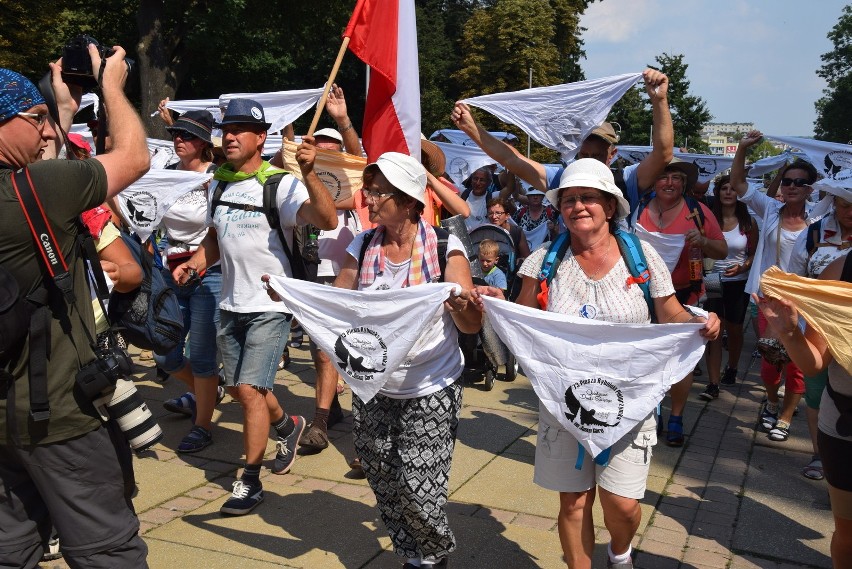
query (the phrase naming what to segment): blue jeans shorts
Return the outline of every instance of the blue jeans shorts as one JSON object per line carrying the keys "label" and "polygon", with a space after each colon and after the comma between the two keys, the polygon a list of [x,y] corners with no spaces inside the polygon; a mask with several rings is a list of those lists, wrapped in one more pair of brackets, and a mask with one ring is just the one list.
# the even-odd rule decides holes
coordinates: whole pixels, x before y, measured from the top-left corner
{"label": "blue jeans shorts", "polygon": [[[222,285],[222,275],[220,266],[214,266],[207,270],[199,282],[183,287],[177,285],[170,279],[169,284],[176,292],[184,320],[184,329],[189,337],[189,358],[193,375],[201,377],[215,376],[218,372],[216,345],[216,336],[219,323],[219,304]],[[176,348],[166,356],[155,355],[155,361],[160,368],[170,374],[182,369],[185,364],[186,336]]]}
{"label": "blue jeans shorts", "polygon": [[289,334],[290,314],[275,312],[240,313],[220,310],[220,325],[217,337],[217,342],[224,366],[226,385],[231,386],[246,384],[268,390],[272,390],[280,359]]}

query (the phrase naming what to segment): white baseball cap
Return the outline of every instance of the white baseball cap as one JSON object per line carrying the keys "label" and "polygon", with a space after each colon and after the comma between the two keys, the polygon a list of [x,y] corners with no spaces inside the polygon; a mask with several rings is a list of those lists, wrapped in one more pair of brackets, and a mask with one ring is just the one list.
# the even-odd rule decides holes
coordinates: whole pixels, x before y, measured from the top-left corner
{"label": "white baseball cap", "polygon": [[342,135],[336,130],[332,128],[325,128],[315,131],[313,135],[315,138],[320,136],[330,138],[336,140],[342,144],[343,140]]}
{"label": "white baseball cap", "polygon": [[612,172],[608,166],[596,159],[590,158],[581,158],[568,165],[561,175],[558,188],[549,190],[546,194],[548,200],[553,204],[558,206],[559,193],[562,189],[574,187],[590,187],[612,195],[617,199],[618,206],[616,216],[616,220],[627,217],[630,213],[630,207],[620,188],[615,185]]}
{"label": "white baseball cap", "polygon": [[376,162],[369,164],[364,171],[374,167],[378,168],[392,186],[402,192],[425,204],[425,191],[427,183],[426,169],[415,158],[398,152],[386,152],[379,157]]}

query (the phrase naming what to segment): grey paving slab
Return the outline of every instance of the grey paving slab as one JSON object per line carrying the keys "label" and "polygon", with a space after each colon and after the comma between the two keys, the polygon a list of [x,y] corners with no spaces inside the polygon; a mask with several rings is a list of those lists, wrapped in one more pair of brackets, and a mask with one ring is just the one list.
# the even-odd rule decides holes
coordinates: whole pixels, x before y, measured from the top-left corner
{"label": "grey paving slab", "polygon": [[733,545],[738,552],[820,567],[830,567],[829,548],[833,524],[825,483],[806,480],[800,473],[800,454],[779,450],[755,446],[743,495]]}

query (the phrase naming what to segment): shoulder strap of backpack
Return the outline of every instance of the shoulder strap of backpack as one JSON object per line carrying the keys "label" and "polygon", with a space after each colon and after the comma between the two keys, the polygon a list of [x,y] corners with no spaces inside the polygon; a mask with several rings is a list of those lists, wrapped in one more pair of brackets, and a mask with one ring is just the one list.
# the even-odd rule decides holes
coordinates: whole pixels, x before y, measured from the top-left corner
{"label": "shoulder strap of backpack", "polygon": [[569,238],[569,234],[567,231],[560,234],[551,244],[544,258],[538,278],[541,290],[537,297],[539,305],[542,310],[546,309],[549,291],[549,287],[555,274],[565,255],[570,244]]}
{"label": "shoulder strap of backpack", "polygon": [[370,243],[377,229],[373,228],[363,232],[363,238],[357,261],[358,270],[357,271],[357,278],[360,279],[361,267]]}
{"label": "shoulder strap of backpack", "polygon": [[697,212],[697,217],[693,217],[691,218],[693,222],[702,234],[704,234],[705,215],[700,203],[693,197],[688,195],[684,195],[684,199],[691,214]]}
{"label": "shoulder strap of backpack", "polygon": [[653,300],[650,293],[650,284],[651,274],[643,251],[641,246],[641,242],[634,234],[618,229],[615,233],[620,252],[630,274],[627,285],[636,284],[640,287],[648,307],[652,322],[656,321],[655,309]]}
{"label": "shoulder strap of backpack", "polygon": [[307,280],[307,275],[303,261],[296,245],[296,236],[294,229],[293,236],[294,249],[292,251],[286,240],[284,232],[281,226],[279,212],[277,202],[277,189],[283,177],[290,172],[279,172],[268,177],[263,185],[263,210],[270,227],[276,231],[290,265],[293,278],[301,280]]}
{"label": "shoulder strap of backpack", "polygon": [[450,235],[449,231],[441,227],[433,226],[435,232],[438,239],[437,247],[437,251],[439,266],[441,273],[440,282],[444,282],[445,278],[446,266],[447,261],[446,256],[447,252],[449,235]]}
{"label": "shoulder strap of backpack", "polygon": [[472,187],[466,187],[462,192],[460,196],[460,198],[464,201],[466,201],[472,191]]}

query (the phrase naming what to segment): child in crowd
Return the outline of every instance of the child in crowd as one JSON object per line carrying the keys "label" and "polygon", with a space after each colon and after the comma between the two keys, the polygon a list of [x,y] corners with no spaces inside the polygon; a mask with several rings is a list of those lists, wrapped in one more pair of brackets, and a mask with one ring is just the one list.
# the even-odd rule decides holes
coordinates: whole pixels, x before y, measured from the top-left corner
{"label": "child in crowd", "polygon": [[478,258],[486,284],[499,288],[505,292],[507,288],[507,278],[504,272],[497,267],[499,252],[499,244],[491,239],[486,239],[480,242]]}

